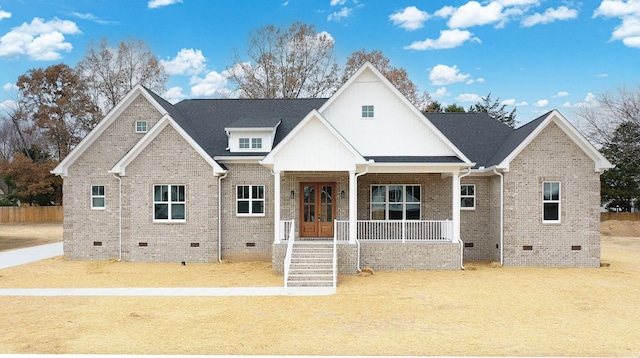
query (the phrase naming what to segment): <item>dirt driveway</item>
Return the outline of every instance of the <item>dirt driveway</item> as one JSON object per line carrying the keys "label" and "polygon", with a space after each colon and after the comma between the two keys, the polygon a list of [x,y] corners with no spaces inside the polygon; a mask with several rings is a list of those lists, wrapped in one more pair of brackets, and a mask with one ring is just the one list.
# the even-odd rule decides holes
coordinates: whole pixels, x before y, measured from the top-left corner
{"label": "dirt driveway", "polygon": [[[341,276],[337,295],[319,297],[0,297],[0,353],[189,354],[347,355],[614,356],[639,356],[640,350],[640,238],[603,236],[602,260],[611,266],[594,269],[562,269],[498,267],[489,263],[472,265],[467,271],[426,271],[378,272],[370,276]],[[267,263],[192,264],[185,266],[173,264],[137,264],[112,262],[69,262],[57,258],[0,271],[0,288],[30,287],[245,286],[251,283],[264,286],[281,285],[282,277],[273,275]]]}

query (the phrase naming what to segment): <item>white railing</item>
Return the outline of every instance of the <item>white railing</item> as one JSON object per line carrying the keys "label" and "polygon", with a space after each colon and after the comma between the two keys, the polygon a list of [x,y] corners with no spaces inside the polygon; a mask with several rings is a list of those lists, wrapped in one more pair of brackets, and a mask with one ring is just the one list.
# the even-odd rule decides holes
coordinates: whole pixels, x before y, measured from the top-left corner
{"label": "white railing", "polygon": [[[287,241],[287,249],[284,264],[284,287],[288,287],[288,278],[292,257],[292,253],[294,241],[294,236],[295,230],[292,229],[295,228],[295,223],[293,219],[289,223],[289,228],[288,232]],[[283,232],[285,231],[280,231]]]}
{"label": "white railing", "polygon": [[[356,239],[364,241],[391,241],[395,242],[436,241],[442,241],[451,242],[453,239],[453,221],[449,220],[357,220],[357,235]],[[335,236],[338,241],[349,241],[349,221],[336,221],[335,232]]]}
{"label": "white railing", "polygon": [[337,265],[337,235],[336,237],[338,222],[334,220],[334,227],[333,248],[333,287],[336,288],[337,286],[337,276],[338,272]]}
{"label": "white railing", "polygon": [[294,220],[288,220],[286,221],[280,221],[280,240],[282,241],[286,241],[295,231]]}

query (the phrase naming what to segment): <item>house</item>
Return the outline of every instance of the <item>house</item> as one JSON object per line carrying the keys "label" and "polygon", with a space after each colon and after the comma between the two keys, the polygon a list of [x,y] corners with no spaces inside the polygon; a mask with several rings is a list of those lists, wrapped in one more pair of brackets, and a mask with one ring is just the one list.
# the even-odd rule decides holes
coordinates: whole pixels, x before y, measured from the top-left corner
{"label": "house", "polygon": [[599,214],[601,173],[612,165],[555,109],[515,130],[482,113],[420,113],[373,65],[366,63],[329,99],[191,99],[172,105],[142,86],[136,86],[52,172],[64,178],[64,254],[68,260],[101,260],[113,258],[126,261],[169,262],[206,262],[250,260],[272,261],[274,271],[284,273],[290,260],[290,243],[335,243],[336,268],[342,273],[355,273],[362,266],[378,270],[433,269],[461,269],[463,261],[496,261],[512,266],[598,267],[600,258]]}

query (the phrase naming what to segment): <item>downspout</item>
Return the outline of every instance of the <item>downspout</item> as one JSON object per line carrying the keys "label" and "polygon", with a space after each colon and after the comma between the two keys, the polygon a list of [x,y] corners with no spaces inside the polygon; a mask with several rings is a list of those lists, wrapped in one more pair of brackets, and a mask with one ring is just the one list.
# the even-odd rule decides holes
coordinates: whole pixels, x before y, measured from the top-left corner
{"label": "downspout", "polygon": [[500,264],[503,265],[504,263],[504,226],[503,222],[504,212],[504,178],[502,173],[500,173],[494,168],[493,172],[500,177]]}
{"label": "downspout", "polygon": [[[460,261],[460,266],[462,270],[466,270],[466,269],[463,264],[464,260],[464,244],[460,237],[459,239],[461,248]],[[467,173],[459,176],[459,180],[471,174],[471,168],[468,168],[468,169]],[[458,190],[460,190],[459,187]]]}
{"label": "downspout", "polygon": [[221,194],[221,183],[222,179],[226,178],[229,172],[225,172],[224,175],[220,176],[218,179],[218,261],[222,263],[222,256],[221,252],[222,246],[221,239],[222,241],[221,222],[222,217],[221,212],[221,201],[222,203]]}
{"label": "downspout", "polygon": [[122,250],[123,252],[122,245],[122,183],[121,179],[119,175],[113,174],[113,175],[119,182],[119,216],[118,214],[119,220],[119,226],[118,230],[119,242],[119,247],[118,262],[121,262],[122,258]]}
{"label": "downspout", "polygon": [[[367,163],[363,172],[355,174],[354,179],[355,183],[355,189],[356,193],[352,193],[351,195],[356,195],[358,186],[357,181],[360,176],[365,175],[368,171],[369,165],[370,165],[375,162],[371,158]],[[354,239],[355,239],[357,246],[357,258],[356,267],[358,272],[362,271],[360,267],[360,250],[361,252],[360,243],[356,236]],[[357,209],[355,214],[354,212],[354,215],[356,215],[356,225],[357,223]],[[356,205],[357,207],[357,202]]]}

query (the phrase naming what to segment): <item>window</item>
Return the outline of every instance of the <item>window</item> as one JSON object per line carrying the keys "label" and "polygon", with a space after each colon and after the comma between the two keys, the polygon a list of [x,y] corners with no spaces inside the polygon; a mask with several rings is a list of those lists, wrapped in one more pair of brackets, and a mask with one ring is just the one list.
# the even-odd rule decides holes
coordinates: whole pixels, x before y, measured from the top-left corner
{"label": "window", "polygon": [[475,185],[461,185],[461,210],[475,210]]}
{"label": "window", "polygon": [[248,149],[249,147],[249,138],[239,138],[239,148],[242,149]]}
{"label": "window", "polygon": [[363,105],[362,108],[362,118],[373,118],[374,116],[374,106],[372,105]]}
{"label": "window", "polygon": [[371,207],[370,214],[371,220],[420,220],[420,205],[421,201],[420,194],[420,185],[371,185]]}
{"label": "window", "polygon": [[543,223],[560,223],[560,182],[543,182]]}
{"label": "window", "polygon": [[146,133],[147,131],[147,121],[136,121],[135,124],[135,132],[138,133]]}
{"label": "window", "polygon": [[251,141],[251,148],[258,149],[262,148],[262,138],[252,138]]}
{"label": "window", "polygon": [[105,187],[101,185],[96,185],[91,187],[91,209],[94,210],[104,210],[105,208]]}
{"label": "window", "polygon": [[185,185],[154,185],[154,221],[174,221],[183,222],[185,219]]}
{"label": "window", "polygon": [[237,215],[257,215],[262,216],[265,212],[265,202],[264,195],[265,187],[262,185],[240,185],[236,187],[237,194],[236,197],[237,202],[236,206],[237,210]]}

